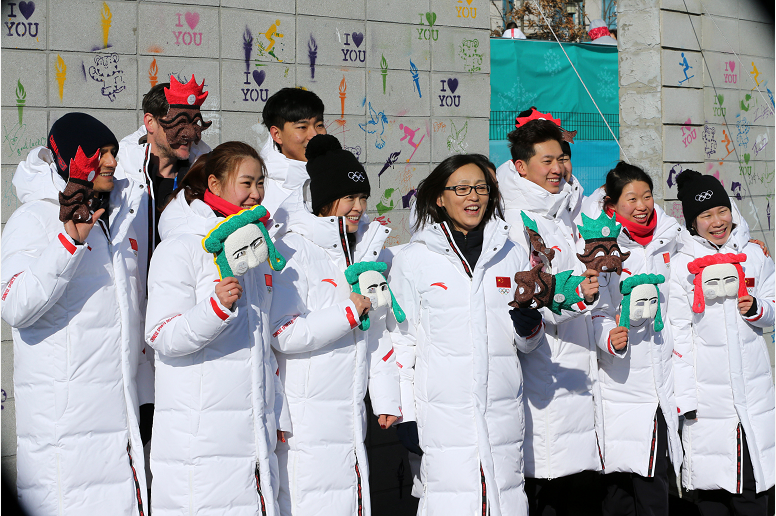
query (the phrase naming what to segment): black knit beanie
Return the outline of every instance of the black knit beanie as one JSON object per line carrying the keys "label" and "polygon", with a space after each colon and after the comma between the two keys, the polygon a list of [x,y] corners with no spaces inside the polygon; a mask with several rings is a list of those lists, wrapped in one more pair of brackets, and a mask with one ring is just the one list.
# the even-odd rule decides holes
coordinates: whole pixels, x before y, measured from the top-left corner
{"label": "black knit beanie", "polygon": [[323,207],[336,200],[346,196],[361,193],[370,195],[370,187],[368,178],[364,168],[350,151],[343,150],[340,143],[336,137],[329,135],[317,135],[308,142],[306,149],[307,170],[311,179],[310,184],[313,214],[318,215]]}
{"label": "black knit beanie", "polygon": [[691,229],[694,221],[704,211],[721,206],[731,209],[731,201],[723,186],[714,176],[701,174],[693,170],[685,170],[676,177],[677,185],[677,197],[681,202],[687,229]]}
{"label": "black knit beanie", "polygon": [[115,136],[107,126],[92,116],[84,113],[73,112],[66,114],[54,122],[48,136],[47,145],[53,154],[59,175],[67,182],[69,176],[68,168],[71,159],[75,157],[77,149],[80,145],[86,156],[93,156],[96,151],[105,145],[115,145],[118,150],[118,142]]}

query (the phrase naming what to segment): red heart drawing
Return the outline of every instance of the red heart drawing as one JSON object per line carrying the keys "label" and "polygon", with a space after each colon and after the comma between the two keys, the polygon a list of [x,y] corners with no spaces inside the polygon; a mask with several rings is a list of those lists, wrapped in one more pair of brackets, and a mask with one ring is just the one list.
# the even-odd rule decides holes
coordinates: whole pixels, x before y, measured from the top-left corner
{"label": "red heart drawing", "polygon": [[729,61],[729,65],[731,73],[732,72],[734,72],[735,68],[735,62],[733,61]]}
{"label": "red heart drawing", "polygon": [[197,13],[187,12],[185,14],[185,19],[187,23],[192,30],[196,27],[199,21],[200,17],[201,16]]}

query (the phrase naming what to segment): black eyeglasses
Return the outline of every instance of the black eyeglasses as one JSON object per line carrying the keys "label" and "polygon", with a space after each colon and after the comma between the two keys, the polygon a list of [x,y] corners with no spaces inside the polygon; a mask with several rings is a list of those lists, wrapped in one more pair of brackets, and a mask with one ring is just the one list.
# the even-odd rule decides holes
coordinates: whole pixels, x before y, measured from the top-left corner
{"label": "black eyeglasses", "polygon": [[490,190],[489,185],[485,184],[480,184],[475,186],[469,185],[459,185],[448,187],[444,187],[443,190],[449,190],[454,191],[457,196],[468,196],[474,189],[478,195],[488,195]]}

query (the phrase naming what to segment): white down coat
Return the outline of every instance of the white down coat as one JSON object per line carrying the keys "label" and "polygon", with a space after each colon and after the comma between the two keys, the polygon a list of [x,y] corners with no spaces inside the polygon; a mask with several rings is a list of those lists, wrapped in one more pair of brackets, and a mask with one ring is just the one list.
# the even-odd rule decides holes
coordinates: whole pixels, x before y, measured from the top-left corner
{"label": "white down coat", "polygon": [[[136,131],[120,140],[115,176],[115,182],[126,180],[133,186],[131,191],[124,190],[123,204],[127,202],[127,195],[139,199],[134,204],[135,216],[131,222],[137,237],[138,256],[143,258],[138,260],[139,278],[142,284],[141,309],[141,317],[145,317],[147,297],[146,284],[148,273],[148,247],[154,249],[158,243],[154,241],[155,233],[149,234],[149,211],[157,208],[148,166],[151,155],[150,144],[146,143],[141,144],[139,140],[148,133],[143,125]],[[154,374],[152,350],[146,346],[146,353],[149,357],[148,365],[139,370],[137,379],[140,405],[154,402]],[[210,148],[203,140],[191,147],[189,160],[192,164],[201,154],[210,152]],[[141,318],[141,328],[145,324]],[[142,192],[139,196],[135,190]]]}
{"label": "white down coat", "polygon": [[[774,419],[774,386],[767,347],[762,332],[774,323],[774,261],[764,255],[758,245],[749,243],[749,228],[733,206],[733,221],[737,226],[724,246],[717,250],[703,238],[684,232],[683,246],[671,266],[675,268],[670,285],[669,313],[675,342],[674,367],[676,400],[682,413],[697,409],[697,419],[684,421],[682,437],[684,448],[683,485],[688,489],[723,489],[732,493],[742,493],[742,484],[741,430],[745,431],[758,493],[774,485],[775,436]],[[758,309],[754,316],[746,318],[739,313],[735,297],[707,302],[704,313],[696,314],[691,309],[693,298],[693,275],[688,272],[687,264],[696,258],[716,253],[743,253],[748,257],[742,264],[750,295],[756,298]]]}
{"label": "white down coat", "polygon": [[212,255],[202,248],[202,238],[221,220],[208,205],[198,200],[188,204],[180,193],[162,213],[159,229],[163,240],[154,253],[149,274],[149,297],[146,321],[146,340],[156,351],[156,399],[151,457],[153,514],[230,515],[277,515],[277,461],[273,452],[277,438],[276,405],[280,411],[282,396],[274,355],[271,350],[268,317],[272,296],[271,270],[267,261],[239,278],[244,290],[233,312],[222,305],[213,291],[220,278]]}
{"label": "white down coat", "polygon": [[291,427],[286,443],[277,443],[281,481],[279,498],[281,514],[299,516],[318,514],[370,514],[369,470],[364,442],[367,416],[364,401],[368,387],[374,414],[401,415],[398,373],[389,335],[386,330],[387,307],[369,311],[371,326],[367,332],[357,329],[358,317],[355,306],[349,298],[351,291],[343,272],[353,262],[376,261],[390,230],[377,222],[367,223],[365,215],[358,230],[352,261],[343,217],[317,217],[305,209],[301,195],[292,195],[283,206],[289,215],[286,234],[276,243],[278,251],[289,261],[283,271],[274,273],[275,296],[271,312],[273,339],[290,413]]}
{"label": "white down coat", "polygon": [[[574,311],[563,311],[562,315],[555,314],[545,307],[541,309],[546,326],[545,333],[546,341],[531,353],[519,355],[523,371],[526,399],[525,476],[532,478],[557,478],[587,470],[602,470],[602,458],[599,447],[597,425],[600,421],[597,403],[597,370],[595,346],[588,334],[588,327],[583,313],[591,307],[581,302],[574,306]],[[577,246],[576,229],[571,218],[579,198],[571,193],[577,188],[583,188],[578,181],[558,194],[551,194],[541,187],[519,176],[511,161],[507,161],[497,169],[498,186],[504,201],[504,217],[511,226],[509,238],[530,254],[530,246],[520,213],[524,211],[535,222],[546,245],[556,250],[552,264],[553,274],[573,269],[575,275],[582,275],[585,266],[576,258]]]}
{"label": "white down coat", "polygon": [[285,213],[281,216],[276,213],[283,202],[291,195],[302,191],[305,184],[309,179],[306,167],[306,162],[299,161],[288,158],[277,149],[272,138],[269,137],[259,153],[265,164],[266,170],[264,187],[265,193],[262,203],[271,214],[275,215],[275,219],[285,219]]}
{"label": "white down coat", "polygon": [[424,483],[418,515],[472,515],[487,512],[492,515],[526,515],[528,508],[524,489],[523,460],[524,418],[522,373],[516,350],[528,353],[544,341],[542,329],[528,339],[516,335],[507,304],[514,299],[514,273],[529,268],[526,252],[508,240],[509,225],[496,218],[485,225],[481,255],[472,269],[456,246],[447,224],[430,224],[414,234],[410,242],[394,259],[389,282],[408,319],[391,332],[400,372],[404,421],[417,421],[421,448],[424,452],[420,472]]}
{"label": "white down coat", "polygon": [[[674,344],[668,319],[669,280],[672,272],[671,258],[675,258],[682,229],[674,218],[668,216],[657,204],[654,208],[657,221],[651,242],[643,246],[631,239],[624,228],[617,239],[620,249],[631,254],[623,264],[623,275],[601,274],[600,279],[600,299],[591,316],[598,352],[599,378],[604,425],[603,450],[606,473],[621,472],[632,472],[644,477],[653,477],[654,453],[658,449],[656,439],[663,439],[657,433],[656,411],[659,405],[667,425],[669,455],[677,476],[682,460],[682,449],[678,431],[678,417],[674,392],[673,369],[672,360]],[[662,274],[666,280],[659,288],[659,299],[664,328],[661,332],[654,332],[654,321],[650,319],[637,328],[631,325],[628,335],[628,343],[625,349],[617,352],[610,346],[609,332],[616,327],[615,315],[620,313],[620,304],[623,297],[620,291],[620,281],[637,274]],[[587,215],[594,219],[600,215],[601,207],[600,203]]]}
{"label": "white down coat", "polygon": [[32,515],[93,514],[138,515],[139,503],[147,510],[143,448],[138,427],[138,397],[135,379],[139,364],[147,363],[143,350],[139,297],[143,295],[138,278],[137,236],[132,232],[132,219],[138,205],[140,189],[125,205],[119,202],[121,190],[129,185],[118,181],[111,196],[108,238],[101,220],[93,227],[84,244],[76,247],[59,220],[58,194],[67,185],[57,173],[49,149],[37,146],[18,167],[12,181],[22,205],[9,218],[2,236],[2,319],[13,327],[17,446],[17,486],[20,502]]}

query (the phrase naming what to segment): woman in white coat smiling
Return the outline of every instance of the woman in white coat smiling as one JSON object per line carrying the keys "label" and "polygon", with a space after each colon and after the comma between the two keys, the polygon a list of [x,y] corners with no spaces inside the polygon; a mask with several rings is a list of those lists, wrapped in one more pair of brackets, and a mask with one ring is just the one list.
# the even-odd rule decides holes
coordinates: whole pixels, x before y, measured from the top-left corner
{"label": "woman in white coat smiling", "polygon": [[766,256],[757,244],[749,242],[749,229],[723,187],[716,178],[686,169],[676,180],[688,231],[676,260],[670,284],[669,314],[675,343],[674,362],[677,403],[686,419],[682,431],[684,449],[683,484],[688,490],[697,490],[698,508],[703,516],[729,515],[766,515],[768,506],[768,491],[774,484],[775,435],[774,420],[775,404],[773,379],[763,329],[774,325],[774,262]]}
{"label": "woman in white coat smiling", "polygon": [[[390,427],[400,414],[398,374],[390,339],[386,332],[386,318],[391,317],[388,306],[372,306],[369,297],[352,291],[345,271],[349,266],[370,267],[365,262],[375,262],[390,230],[377,222],[367,223],[365,215],[370,188],[365,169],[350,152],[343,150],[335,136],[319,135],[311,139],[306,149],[312,212],[307,209],[300,192],[286,199],[281,207],[288,215],[285,225],[287,232],[277,243],[279,252],[289,260],[282,272],[274,274],[275,295],[271,312],[271,320],[281,379],[287,395],[291,426],[286,443],[279,443],[277,453],[280,466],[280,511],[285,516],[370,514],[369,475],[364,439],[366,432],[366,412],[364,400],[368,388],[373,409],[382,428]],[[370,323],[367,331],[357,328],[368,313]]]}
{"label": "woman in white coat smiling", "polygon": [[497,183],[482,162],[467,154],[448,157],[418,186],[416,232],[411,241],[394,259],[389,279],[396,297],[408,317],[391,332],[401,378],[403,421],[397,430],[408,448],[423,454],[421,469],[423,488],[418,515],[526,515],[528,507],[524,489],[522,449],[524,433],[523,384],[517,349],[527,353],[543,341],[543,324],[538,310],[510,310],[508,303],[514,299],[514,273],[527,270],[529,262],[526,253],[508,239],[509,226],[496,215],[499,197]]}
{"label": "woman in white coat smiling", "polygon": [[[674,343],[667,323],[668,281],[672,272],[671,261],[676,256],[681,230],[675,219],[666,215],[653,200],[651,179],[641,168],[622,162],[608,173],[605,186],[605,197],[591,207],[586,215],[597,220],[603,211],[622,225],[617,241],[621,254],[627,257],[622,266],[622,274],[606,273],[601,275],[600,300],[591,318],[598,349],[599,381],[602,401],[604,430],[603,447],[606,494],[603,503],[603,515],[635,514],[661,516],[669,513],[669,468],[673,465],[674,474],[678,476],[682,458],[682,449],[679,437],[672,362]],[[647,310],[638,305],[640,299],[648,299]]]}
{"label": "woman in white coat smiling", "polygon": [[156,406],[151,454],[152,486],[152,512],[157,516],[184,513],[194,515],[277,515],[277,461],[273,452],[278,436],[276,415],[283,403],[276,362],[270,346],[269,310],[272,298],[272,271],[267,260],[248,270],[239,280],[230,275],[221,279],[214,257],[203,248],[203,238],[225,218],[260,204],[263,196],[264,166],[254,148],[240,142],[225,142],[198,160],[186,175],[161,216],[159,228],[162,239],[150,263],[146,334],[147,343],[156,350]]}

